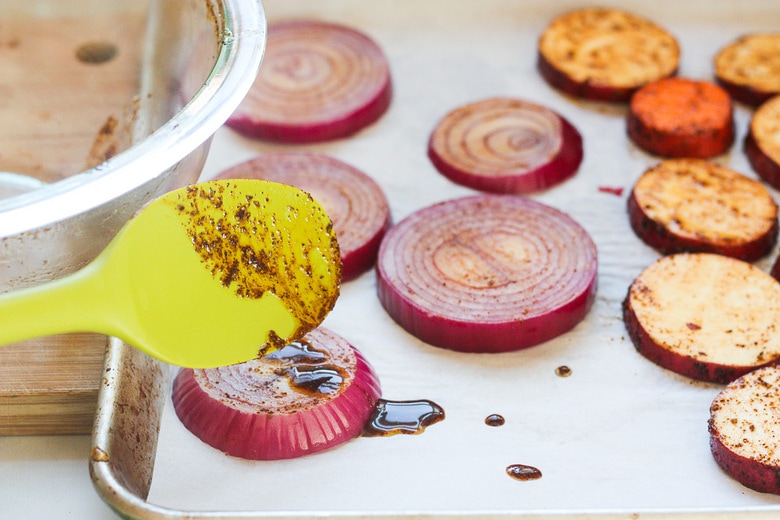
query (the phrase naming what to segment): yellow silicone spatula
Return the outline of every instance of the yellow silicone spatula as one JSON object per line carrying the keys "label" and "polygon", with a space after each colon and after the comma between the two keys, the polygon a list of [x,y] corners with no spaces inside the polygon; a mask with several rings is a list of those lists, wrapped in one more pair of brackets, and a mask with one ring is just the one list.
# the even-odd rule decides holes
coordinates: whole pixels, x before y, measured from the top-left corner
{"label": "yellow silicone spatula", "polygon": [[297,339],[318,325],[332,308],[340,291],[341,269],[338,245],[328,216],[308,194],[291,186],[264,181],[244,179],[206,182],[175,190],[149,203],[123,227],[107,247],[90,265],[64,278],[0,295],[0,344],[59,333],[89,331],[114,336],[159,359],[179,366],[202,368],[245,362]]}

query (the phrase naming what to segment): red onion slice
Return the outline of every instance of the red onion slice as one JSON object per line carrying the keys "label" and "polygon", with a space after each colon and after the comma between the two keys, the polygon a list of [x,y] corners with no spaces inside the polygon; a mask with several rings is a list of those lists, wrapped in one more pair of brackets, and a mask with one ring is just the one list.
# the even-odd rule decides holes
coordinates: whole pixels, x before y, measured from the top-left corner
{"label": "red onion slice", "polygon": [[449,113],[438,123],[429,140],[428,151],[429,158],[440,173],[454,182],[482,191],[502,193],[528,193],[544,190],[562,182],[575,174],[583,158],[583,146],[581,134],[566,120],[548,108],[521,100],[508,98],[493,98],[462,106]]}
{"label": "red onion slice", "polygon": [[389,107],[392,95],[391,77],[388,63],[380,47],[367,35],[345,26],[310,20],[297,20],[269,24],[266,53],[257,78],[245,99],[227,122],[228,126],[248,136],[260,139],[293,143],[316,142],[348,136],[377,120]]}
{"label": "red onion slice", "polygon": [[571,329],[585,317],[594,299],[597,279],[597,250],[588,233],[566,214],[543,204],[520,196],[484,194],[452,200],[427,207],[411,215],[389,230],[380,248],[377,264],[379,299],[390,316],[411,334],[432,345],[467,352],[502,352],[529,347],[551,339]]}
{"label": "red onion slice", "polygon": [[388,201],[380,186],[371,178],[359,170],[339,160],[321,154],[298,152],[277,152],[263,155],[233,167],[220,173],[217,178],[257,178],[292,185],[310,193],[323,207],[332,221],[339,244],[343,268],[342,281],[350,281],[369,269],[373,266],[382,237],[392,223]]}
{"label": "red onion slice", "polygon": [[379,380],[373,369],[361,353],[340,336],[324,328],[317,328],[299,341],[261,358],[240,364],[210,369],[181,369],[173,382],[172,398],[175,412],[186,428],[204,442],[232,456],[255,460],[271,460],[288,459],[326,450],[358,436],[371,415],[381,394]]}

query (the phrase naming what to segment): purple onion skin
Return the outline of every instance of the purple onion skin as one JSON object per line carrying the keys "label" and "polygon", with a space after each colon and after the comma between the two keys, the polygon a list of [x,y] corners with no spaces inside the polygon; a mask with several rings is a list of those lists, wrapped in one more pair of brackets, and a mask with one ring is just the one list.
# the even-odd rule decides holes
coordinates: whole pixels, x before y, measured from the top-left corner
{"label": "purple onion skin", "polygon": [[501,323],[478,323],[461,321],[443,316],[432,314],[417,307],[412,303],[402,298],[392,286],[379,277],[377,289],[379,299],[391,317],[408,332],[423,341],[432,345],[456,351],[475,353],[497,353],[513,351],[535,346],[552,339],[572,329],[585,318],[595,299],[598,279],[594,276],[586,291],[579,294],[565,305],[545,315],[523,320]]}
{"label": "purple onion skin", "polygon": [[236,113],[229,118],[226,125],[244,136],[255,139],[280,143],[295,144],[301,144],[323,142],[349,137],[376,122],[389,109],[393,96],[393,85],[389,79],[386,86],[379,91],[378,95],[356,110],[340,118],[322,122],[307,124],[287,124],[263,120],[261,114]]}
{"label": "purple onion skin", "polygon": [[351,251],[346,252],[342,254],[342,283],[352,281],[371,269],[375,264],[379,248],[382,240],[385,234],[392,224],[392,218],[388,211],[388,216],[383,227],[361,246]]}

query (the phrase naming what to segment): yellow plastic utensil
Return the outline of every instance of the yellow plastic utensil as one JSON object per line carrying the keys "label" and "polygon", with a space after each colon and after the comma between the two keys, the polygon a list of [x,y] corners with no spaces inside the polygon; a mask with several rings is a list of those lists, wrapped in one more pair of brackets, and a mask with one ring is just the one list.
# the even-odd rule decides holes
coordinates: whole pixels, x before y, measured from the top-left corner
{"label": "yellow plastic utensil", "polygon": [[184,367],[203,368],[245,362],[297,339],[320,324],[338,298],[341,276],[338,245],[328,216],[308,194],[291,186],[264,181],[243,179],[206,182],[175,190],[149,203],[124,226],[108,246],[90,265],[64,278],[0,295],[0,344],[59,333],[89,331],[114,336],[163,361]]}

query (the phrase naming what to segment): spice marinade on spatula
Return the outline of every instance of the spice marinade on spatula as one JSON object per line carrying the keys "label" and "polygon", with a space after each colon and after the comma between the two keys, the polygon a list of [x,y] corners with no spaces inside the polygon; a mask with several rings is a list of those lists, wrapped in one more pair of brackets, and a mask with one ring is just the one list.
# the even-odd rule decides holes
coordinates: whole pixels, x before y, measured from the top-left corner
{"label": "spice marinade on spatula", "polygon": [[291,186],[259,180],[209,181],[175,190],[149,203],[122,228],[106,249],[88,266],[61,279],[0,295],[0,344],[59,333],[89,331],[112,335],[163,361],[184,367],[203,368],[233,364],[255,358],[298,339],[319,325],[334,305],[340,291],[341,269],[338,246],[331,222],[320,206],[305,192]]}

